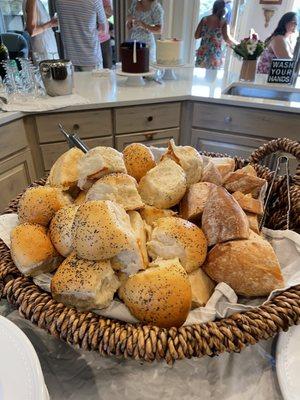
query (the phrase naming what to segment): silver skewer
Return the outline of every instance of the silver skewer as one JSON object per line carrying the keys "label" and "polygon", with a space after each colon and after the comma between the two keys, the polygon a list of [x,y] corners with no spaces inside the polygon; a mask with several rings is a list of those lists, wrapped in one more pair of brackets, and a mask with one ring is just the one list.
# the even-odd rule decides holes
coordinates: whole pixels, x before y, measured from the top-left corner
{"label": "silver skewer", "polygon": [[287,219],[287,229],[289,229],[290,223],[290,216],[291,206],[290,191],[289,170],[289,160],[287,156],[280,156],[277,160],[276,168],[269,188],[266,200],[264,206],[264,213],[262,219],[261,218],[259,229],[261,230],[264,226],[268,209],[269,203],[271,196],[276,177],[277,177],[281,166],[285,166],[285,174],[287,182],[287,198],[288,202]]}
{"label": "silver skewer", "polygon": [[69,133],[66,131],[61,123],[59,123],[58,126],[61,132],[62,132],[66,139],[70,148],[75,147],[79,148],[81,150],[85,153],[86,153],[90,150],[89,149],[81,139],[75,134]]}

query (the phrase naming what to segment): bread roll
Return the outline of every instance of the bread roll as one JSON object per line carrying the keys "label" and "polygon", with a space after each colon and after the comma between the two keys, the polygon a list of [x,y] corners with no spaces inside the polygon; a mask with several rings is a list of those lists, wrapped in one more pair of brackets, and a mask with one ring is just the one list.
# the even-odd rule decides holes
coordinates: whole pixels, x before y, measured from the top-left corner
{"label": "bread roll", "polygon": [[182,168],[174,161],[168,158],[159,163],[156,167],[152,169],[141,179],[138,189],[143,201],[147,204],[159,208],[167,209],[178,204],[184,195],[187,187],[186,182],[186,176]]}
{"label": "bread roll", "polygon": [[151,235],[151,239],[147,244],[149,256],[154,260],[158,258],[166,260],[175,258],[179,258],[181,264],[188,273],[189,273],[198,268],[204,263],[207,252],[207,241],[201,229],[195,225],[183,219],[179,218],[168,217],[166,218],[162,218],[157,221]]}
{"label": "bread roll", "polygon": [[77,197],[75,198],[74,203],[74,204],[79,206],[79,205],[83,204],[86,200],[87,191],[80,191]]}
{"label": "bread roll", "polygon": [[62,190],[68,190],[71,188],[76,187],[79,178],[78,165],[79,161],[83,158],[84,154],[80,149],[76,148],[72,148],[66,152],[59,157],[51,168],[50,173],[48,179],[50,186],[62,188]]}
{"label": "bread roll", "polygon": [[79,206],[72,205],[61,209],[57,212],[50,223],[49,232],[52,243],[56,249],[62,256],[67,257],[71,253],[73,249],[72,244],[73,239],[72,236],[72,227],[75,216]]}
{"label": "bread roll", "polygon": [[130,248],[133,238],[133,234],[131,229],[129,217],[121,206],[116,203],[109,201],[91,201],[80,205],[74,219],[72,231],[73,235],[73,247],[79,257],[84,259],[98,261],[108,259],[113,257],[122,251]]}
{"label": "bread roll", "polygon": [[259,228],[259,224],[257,215],[255,214],[250,213],[246,212],[246,214],[249,224],[250,230],[251,230],[257,234],[260,234]]}
{"label": "bread roll", "polygon": [[221,175],[223,181],[226,176],[227,175],[235,170],[235,160],[231,158],[227,157],[220,157],[222,158],[216,157],[209,157],[203,156],[204,160],[205,166],[210,162],[212,162],[215,166]]}
{"label": "bread roll", "polygon": [[114,149],[109,147],[103,147],[99,146],[92,149],[86,153],[79,163],[79,177],[78,186],[82,189],[89,188],[91,181],[95,181],[103,176],[113,173],[127,173],[122,153],[121,153]]}
{"label": "bread roll", "polygon": [[57,253],[49,238],[45,227],[35,224],[24,223],[14,228],[11,233],[11,256],[16,266],[22,274],[33,277],[42,273],[51,272],[57,268],[62,261],[62,257]]}
{"label": "bread roll", "polygon": [[138,183],[142,177],[150,170],[156,166],[156,163],[153,155],[150,149],[146,146],[140,143],[133,143],[125,147],[123,151],[124,160],[127,171],[128,174],[135,178]]}
{"label": "bread roll", "polygon": [[216,185],[222,185],[222,183],[223,179],[221,174],[214,163],[211,160],[205,167],[203,171],[202,182],[208,182],[212,183]]}
{"label": "bread roll", "polygon": [[238,191],[244,194],[252,193],[253,197],[257,198],[260,191],[267,181],[256,176],[256,173],[253,167],[249,165],[249,166],[229,174],[227,176],[223,184],[226,189],[230,192],[233,193]]}
{"label": "bread roll", "polygon": [[215,284],[205,272],[200,268],[187,275],[191,284],[192,294],[192,308],[204,307],[214,291]]}
{"label": "bread roll", "polygon": [[185,321],[190,309],[192,296],[190,283],[187,275],[177,259],[166,261],[159,260],[155,266],[128,278],[121,293],[122,299],[132,314],[134,316],[143,323],[150,324],[164,328],[176,327],[180,327]]}
{"label": "bread roll", "polygon": [[203,169],[203,160],[201,156],[195,148],[188,146],[176,146],[173,139],[169,141],[168,151],[163,155],[162,160],[168,158],[173,160],[182,167],[186,175],[187,183],[188,188],[192,184],[199,182],[201,180]]}
{"label": "bread roll", "polygon": [[120,286],[120,282],[112,270],[109,260],[101,261],[90,261],[78,258],[74,252],[60,265],[51,282],[51,292],[54,299],[68,306],[75,307],[81,310],[102,309],[108,307],[113,299],[114,294]]}
{"label": "bread roll", "polygon": [[209,252],[207,260],[204,266],[204,270],[214,281],[227,283],[237,294],[249,297],[266,296],[270,294],[273,290],[284,287],[284,283],[277,257],[271,245],[255,233],[251,233],[250,239],[246,240],[232,241],[217,245]]}
{"label": "bread roll", "polygon": [[201,222],[201,219],[205,204],[209,196],[210,191],[214,184],[206,182],[201,182],[190,186],[182,200],[180,204],[180,216],[185,219],[196,222]]}
{"label": "bread roll", "polygon": [[236,192],[232,194],[232,195],[239,204],[244,211],[259,215],[263,215],[263,205],[261,201],[257,199],[254,199],[251,194],[244,195],[244,194],[240,192]]}
{"label": "bread roll", "polygon": [[91,187],[87,193],[86,197],[86,201],[95,200],[109,200],[114,201],[119,204],[123,206],[125,210],[136,210],[142,208],[144,204],[138,192],[137,188],[137,184],[136,180],[132,177],[126,174],[122,173],[116,173],[105,176],[101,178]]}
{"label": "bread roll", "polygon": [[137,240],[138,245],[142,254],[143,262],[146,269],[149,263],[149,261],[146,244],[147,242],[147,235],[145,223],[138,212],[134,211],[129,211],[128,214],[130,219],[130,223],[133,231]]}
{"label": "bread roll", "polygon": [[236,239],[248,239],[250,233],[248,220],[244,212],[236,200],[222,187],[218,186],[214,186],[211,190],[208,199],[205,204],[202,219],[202,228],[208,241],[208,246],[212,246],[218,243]]}
{"label": "bread roll", "polygon": [[19,221],[22,223],[26,222],[39,224],[45,226],[47,226],[54,215],[59,209],[72,204],[71,198],[60,189],[47,186],[37,186],[26,190],[19,202],[18,213]]}
{"label": "bread roll", "polygon": [[148,225],[152,226],[159,218],[168,217],[176,217],[177,213],[171,210],[165,209],[160,209],[152,206],[146,205],[145,206],[145,207],[139,211],[142,217]]}

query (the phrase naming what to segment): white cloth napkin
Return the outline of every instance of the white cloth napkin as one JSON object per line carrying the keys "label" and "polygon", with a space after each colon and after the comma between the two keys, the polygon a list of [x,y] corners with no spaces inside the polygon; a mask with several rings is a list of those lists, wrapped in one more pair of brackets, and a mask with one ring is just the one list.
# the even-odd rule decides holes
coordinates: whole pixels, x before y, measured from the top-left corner
{"label": "white cloth napkin", "polygon": [[[275,231],[264,228],[263,232],[267,239],[273,247],[279,260],[284,278],[287,286],[283,289],[273,291],[267,299],[239,299],[233,289],[225,283],[221,283],[217,285],[211,297],[205,307],[201,307],[191,311],[190,312],[184,325],[188,325],[213,321],[218,318],[225,318],[235,313],[249,310],[271,299],[281,292],[294,285],[300,284],[300,235],[292,231]],[[107,309],[99,310],[93,310],[98,314],[110,318],[132,323],[138,322],[130,313],[124,303],[114,300]],[[10,232],[18,223],[18,219],[17,214],[9,214],[0,216],[0,237],[9,248],[10,246]],[[42,274],[34,278],[34,282],[43,289],[50,292],[51,274]]]}
{"label": "white cloth napkin", "polygon": [[52,96],[47,96],[40,98],[32,99],[28,98],[27,100],[21,99],[17,101],[12,102],[8,104],[1,104],[2,110],[11,112],[15,111],[26,112],[40,112],[49,111],[66,107],[71,106],[90,104],[89,100],[75,93],[70,95],[51,97]]}

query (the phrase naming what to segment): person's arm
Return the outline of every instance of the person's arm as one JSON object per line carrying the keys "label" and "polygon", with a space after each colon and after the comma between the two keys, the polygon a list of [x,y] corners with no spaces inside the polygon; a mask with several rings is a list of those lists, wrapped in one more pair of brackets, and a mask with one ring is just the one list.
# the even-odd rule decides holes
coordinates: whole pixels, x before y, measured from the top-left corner
{"label": "person's arm", "polygon": [[32,37],[36,36],[46,31],[47,30],[57,26],[57,18],[53,18],[51,19],[47,22],[43,24],[39,25],[37,23],[37,15],[36,0],[28,0],[26,4],[26,25],[25,29],[29,34]]}
{"label": "person's arm", "polygon": [[103,0],[103,4],[105,12],[107,19],[111,17],[113,14],[113,9],[112,0]]}
{"label": "person's arm", "polygon": [[161,34],[162,32],[163,21],[164,11],[161,5],[157,3],[152,10],[151,16],[152,20],[152,24],[146,24],[145,22],[141,21],[135,21],[134,25],[137,26],[141,27],[146,30],[154,34]]}
{"label": "person's arm", "polygon": [[292,58],[290,53],[289,52],[285,41],[283,37],[284,36],[279,35],[277,36],[275,36],[270,44],[273,50],[276,57],[277,58],[285,58],[289,59]]}
{"label": "person's arm", "polygon": [[225,42],[231,47],[237,44],[239,43],[235,40],[235,39],[231,37],[229,30],[229,27],[227,23],[225,21],[222,26],[222,35]]}
{"label": "person's arm", "polygon": [[195,40],[196,39],[200,39],[202,35],[203,25],[203,17],[198,25],[194,35]]}
{"label": "person's arm", "polygon": [[97,18],[97,22],[98,30],[103,32],[104,30],[105,32],[106,22],[106,17],[104,8],[102,0],[96,0],[95,3],[96,12]]}
{"label": "person's arm", "polygon": [[161,34],[162,30],[162,25],[156,24],[158,25],[151,25],[147,24],[142,21],[135,21],[134,24],[134,26],[138,26],[146,30],[155,34]]}

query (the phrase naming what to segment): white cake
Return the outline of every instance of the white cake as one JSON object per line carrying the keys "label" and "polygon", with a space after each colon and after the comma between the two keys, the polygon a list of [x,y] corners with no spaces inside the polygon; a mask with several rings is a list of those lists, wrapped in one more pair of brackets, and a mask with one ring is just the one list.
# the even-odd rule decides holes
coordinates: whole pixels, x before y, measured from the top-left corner
{"label": "white cake", "polygon": [[175,39],[166,39],[162,40],[157,40],[157,64],[162,65],[175,66],[184,64],[183,55],[183,41]]}

